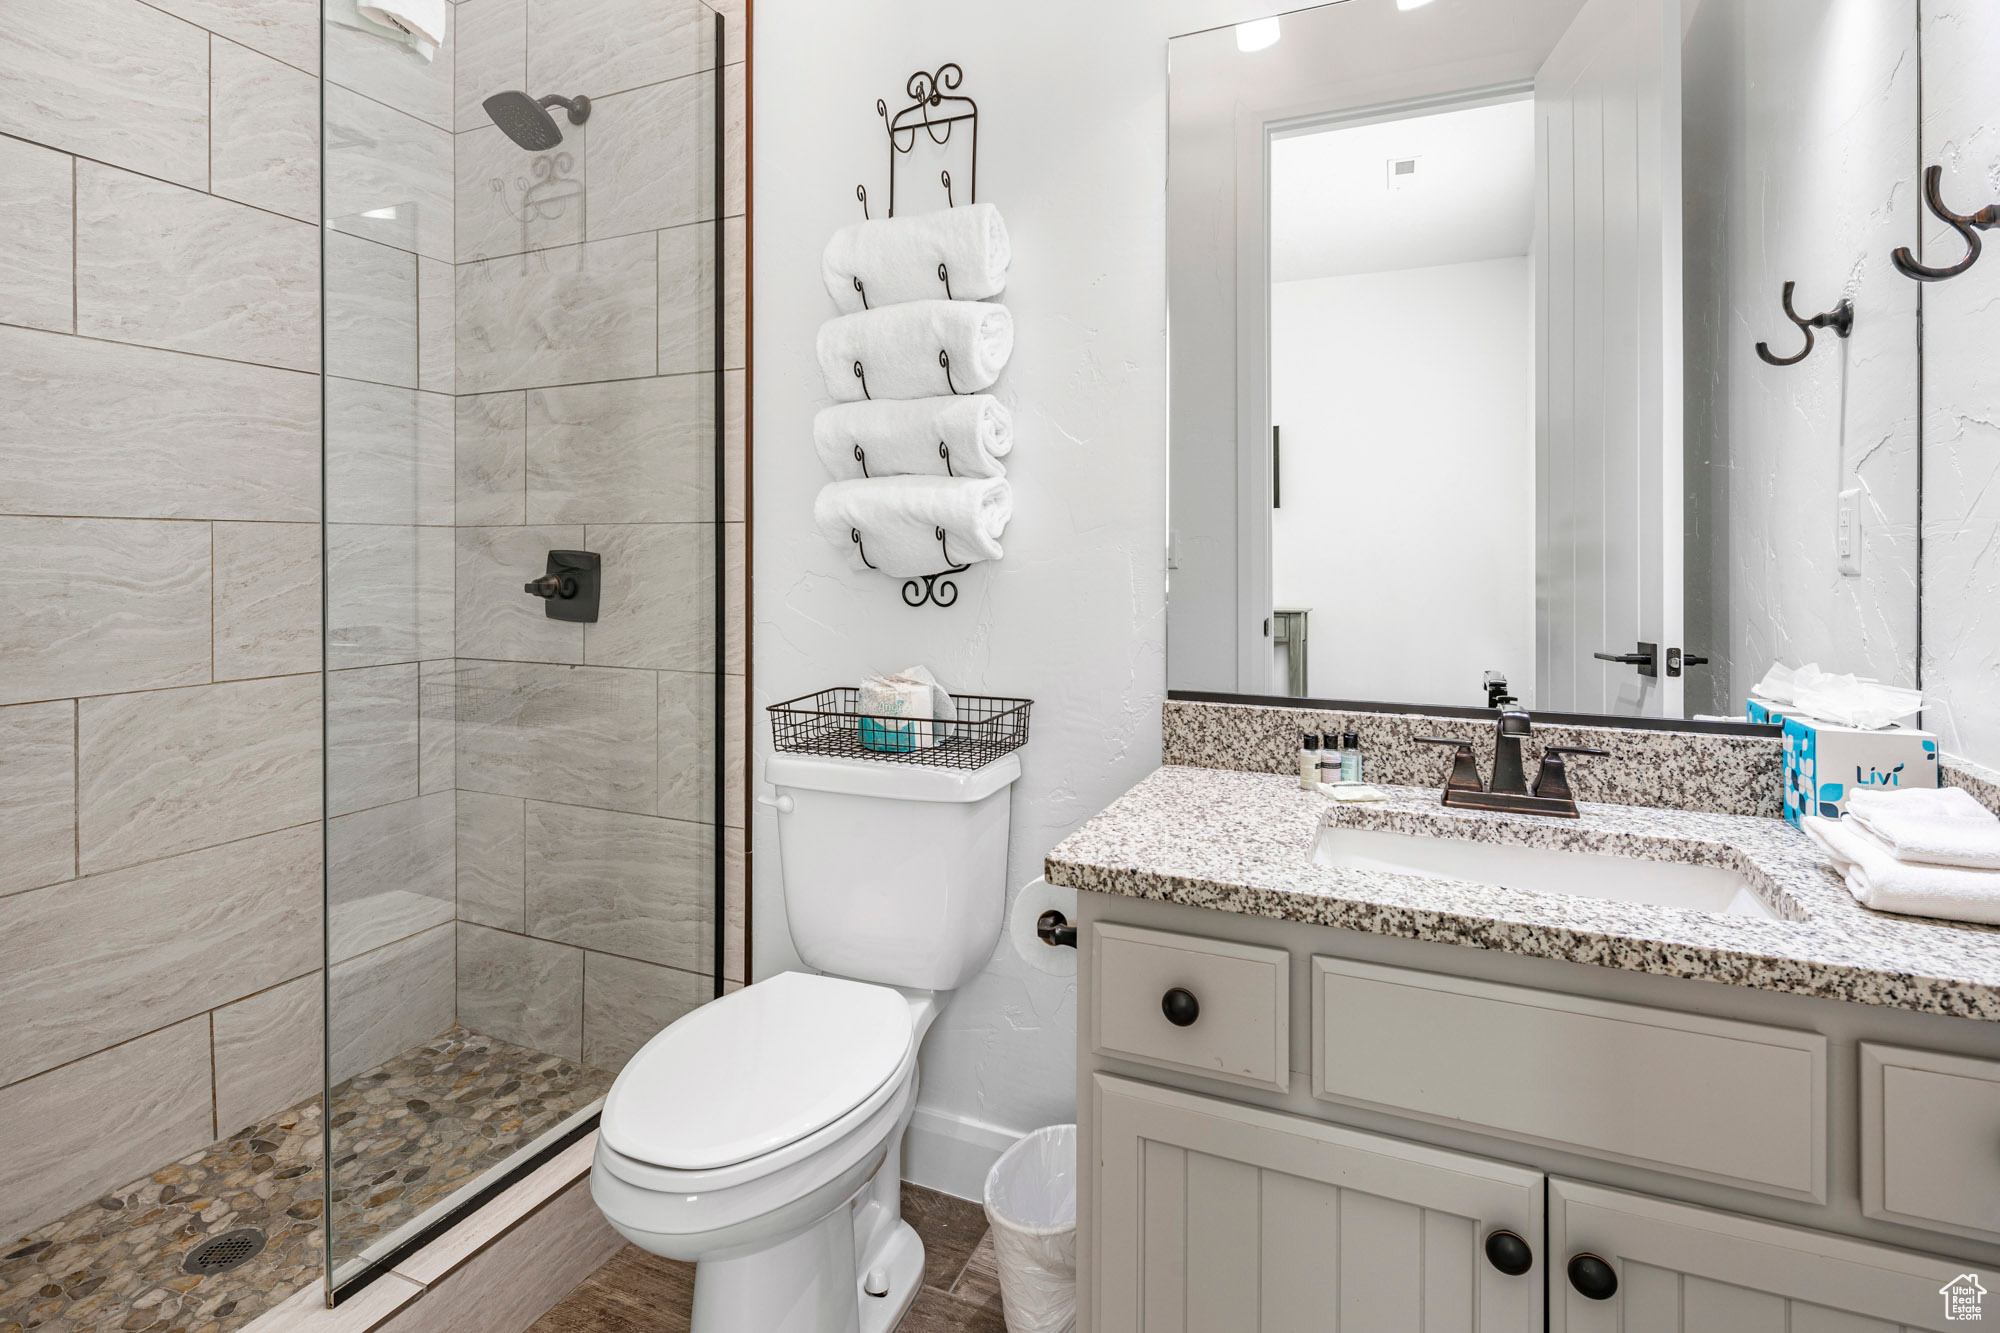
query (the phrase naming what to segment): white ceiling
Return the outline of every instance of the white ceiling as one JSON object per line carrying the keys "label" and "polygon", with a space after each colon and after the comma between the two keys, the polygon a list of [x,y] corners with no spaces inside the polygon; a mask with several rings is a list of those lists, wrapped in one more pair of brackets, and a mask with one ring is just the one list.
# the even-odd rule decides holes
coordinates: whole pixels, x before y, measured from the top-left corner
{"label": "white ceiling", "polygon": [[[1415,118],[1330,129],[1278,139],[1271,144],[1271,280],[1286,281],[1472,262],[1529,254],[1534,218],[1535,153],[1533,101],[1525,98],[1498,104],[1452,109]],[[1418,157],[1414,182],[1389,189],[1390,160]]]}

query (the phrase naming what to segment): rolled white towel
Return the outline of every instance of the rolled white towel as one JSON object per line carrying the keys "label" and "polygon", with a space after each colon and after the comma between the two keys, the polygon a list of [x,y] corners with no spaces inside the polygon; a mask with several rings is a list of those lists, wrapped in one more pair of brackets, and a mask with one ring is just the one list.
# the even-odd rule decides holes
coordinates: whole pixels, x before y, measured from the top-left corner
{"label": "rolled white towel", "polygon": [[2000,871],[1930,865],[1899,861],[1890,849],[1853,820],[1807,816],[1801,822],[1803,829],[1830,856],[1856,900],[1872,910],[1955,921],[2000,925]]}
{"label": "rolled white towel", "polygon": [[990,388],[1006,365],[1014,345],[1013,319],[1005,307],[989,303],[926,299],[838,317],[820,327],[816,351],[829,394],[839,403],[873,399],[906,400],[950,394],[971,394]]}
{"label": "rolled white towel", "polygon": [[[842,550],[855,570],[871,569],[897,578],[933,574],[950,567],[1003,557],[999,539],[1012,515],[1011,488],[1005,479],[948,478],[899,476],[834,482],[821,489],[815,505],[815,521],[824,538]],[[941,543],[936,531],[941,528],[946,533]]]}
{"label": "rolled white towel", "polygon": [[359,0],[357,8],[362,17],[405,34],[413,48],[427,62],[431,62],[446,39],[448,17],[451,7],[449,0]]}
{"label": "rolled white towel", "polygon": [[[1007,230],[997,208],[991,204],[972,204],[920,215],[855,223],[836,232],[823,251],[822,278],[837,307],[844,313],[926,299],[986,300],[1002,293],[1012,252]],[[939,264],[944,264],[949,282],[939,276]],[[866,292],[856,288],[857,278]]]}
{"label": "rolled white towel", "polygon": [[1012,416],[998,400],[984,393],[897,401],[888,400],[841,404],[823,409],[814,418],[814,444],[819,457],[831,476],[843,480],[900,475],[928,475],[984,478],[1004,476],[1005,468],[999,461],[1012,447]]}
{"label": "rolled white towel", "polygon": [[2000,819],[1961,788],[1947,787],[1932,789],[1855,789],[1850,792],[1846,807],[1847,817],[1869,831],[1900,861],[2000,871]]}

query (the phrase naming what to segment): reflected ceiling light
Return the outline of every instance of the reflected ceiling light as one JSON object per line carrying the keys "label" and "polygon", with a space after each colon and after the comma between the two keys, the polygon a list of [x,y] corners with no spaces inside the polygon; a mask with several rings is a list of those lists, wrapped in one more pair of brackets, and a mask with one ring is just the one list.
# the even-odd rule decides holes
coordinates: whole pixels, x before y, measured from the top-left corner
{"label": "reflected ceiling light", "polygon": [[1431,0],[1397,0],[1397,8],[1402,11],[1410,11],[1431,3]]}
{"label": "reflected ceiling light", "polygon": [[1276,44],[1281,38],[1280,19],[1274,16],[1237,24],[1234,29],[1237,47],[1241,53],[1252,53],[1266,49]]}

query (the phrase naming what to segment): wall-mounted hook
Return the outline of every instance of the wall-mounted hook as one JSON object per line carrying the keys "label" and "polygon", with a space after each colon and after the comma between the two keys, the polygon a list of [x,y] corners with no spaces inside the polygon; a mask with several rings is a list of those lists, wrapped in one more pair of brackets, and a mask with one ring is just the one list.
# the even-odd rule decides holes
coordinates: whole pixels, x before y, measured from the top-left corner
{"label": "wall-mounted hook", "polygon": [[861,558],[866,566],[872,570],[876,568],[867,557],[861,535],[857,528],[850,528],[850,538],[856,546]]}
{"label": "wall-mounted hook", "polygon": [[928,603],[943,607],[954,605],[958,595],[957,587],[948,576],[963,572],[971,566],[952,563],[949,556],[943,527],[934,527],[934,533],[948,568],[935,574],[914,576],[906,580],[902,588],[902,597],[907,605],[914,608]]}
{"label": "wall-mounted hook", "polygon": [[863,208],[864,214],[864,220],[870,220],[868,198],[865,183],[856,187],[856,196]]}
{"label": "wall-mounted hook", "polygon": [[864,480],[869,477],[866,456],[864,447],[857,443],[852,450],[853,456],[861,468]]}
{"label": "wall-mounted hook", "polygon": [[1959,276],[1971,268],[1982,255],[1983,241],[1978,232],[2000,226],[2000,204],[1990,205],[1971,215],[1958,215],[1944,204],[1941,193],[1943,169],[1934,164],[1925,172],[1925,195],[1928,206],[1935,215],[1954,229],[1966,243],[1969,252],[1959,263],[1945,268],[1935,268],[1919,263],[1909,247],[1900,247],[1892,253],[1892,262],[1899,272],[1922,283],[1943,281]]}
{"label": "wall-mounted hook", "polygon": [[947,442],[941,440],[938,446],[938,454],[945,464],[948,476],[955,477],[955,472],[952,466]]}
{"label": "wall-mounted hook", "polygon": [[946,191],[948,208],[956,206],[953,194],[951,175],[949,170],[941,170],[940,175],[941,183]]}
{"label": "wall-mounted hook", "polygon": [[1833,310],[1810,318],[1803,318],[1795,311],[1793,299],[1796,283],[1788,281],[1783,285],[1782,298],[1784,313],[1805,335],[1805,348],[1793,357],[1781,358],[1772,353],[1767,342],[1758,342],[1756,350],[1761,359],[1774,366],[1789,366],[1805,361],[1815,346],[1814,329],[1832,328],[1841,339],[1849,337],[1852,331],[1854,316],[1852,301],[1843,298]]}
{"label": "wall-mounted hook", "polygon": [[860,297],[864,310],[870,309],[866,294],[865,285],[858,275],[851,280],[854,289]]}
{"label": "wall-mounted hook", "polygon": [[937,269],[938,277],[945,289],[946,299],[953,299],[951,290],[947,263],[940,262]]}
{"label": "wall-mounted hook", "polygon": [[951,376],[949,356],[947,350],[941,349],[938,355],[938,361],[945,374],[948,389],[951,395],[955,396],[959,395]]}
{"label": "wall-mounted hook", "polygon": [[852,374],[860,381],[865,400],[872,398],[867,387],[863,365],[862,361],[857,360],[853,363]]}
{"label": "wall-mounted hook", "polygon": [[[905,82],[908,104],[892,114],[886,101],[878,98],[875,109],[885,128],[890,148],[888,218],[896,216],[897,192],[896,167],[898,158],[914,151],[920,130],[935,146],[948,145],[956,125],[968,124],[970,141],[970,199],[977,200],[977,104],[973,99],[955,94],[964,77],[958,64],[947,62],[933,71],[918,70]],[[949,207],[955,206],[954,186],[949,169],[939,173]],[[870,215],[864,187],[856,190],[862,202],[865,219]]]}

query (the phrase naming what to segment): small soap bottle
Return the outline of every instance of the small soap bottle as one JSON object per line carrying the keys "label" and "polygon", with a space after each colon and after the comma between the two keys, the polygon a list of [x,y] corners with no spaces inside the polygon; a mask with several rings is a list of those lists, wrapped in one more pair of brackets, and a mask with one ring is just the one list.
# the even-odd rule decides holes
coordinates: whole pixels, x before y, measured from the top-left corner
{"label": "small soap bottle", "polygon": [[1359,784],[1363,779],[1362,755],[1359,747],[1357,734],[1351,731],[1344,734],[1340,753],[1341,781]]}
{"label": "small soap bottle", "polygon": [[1298,757],[1298,768],[1301,790],[1314,791],[1320,778],[1319,770],[1321,758],[1319,737],[1312,733],[1304,733]]}
{"label": "small soap bottle", "polygon": [[1339,734],[1335,732],[1327,732],[1324,738],[1320,757],[1318,779],[1321,784],[1335,784],[1341,780],[1341,756]]}

